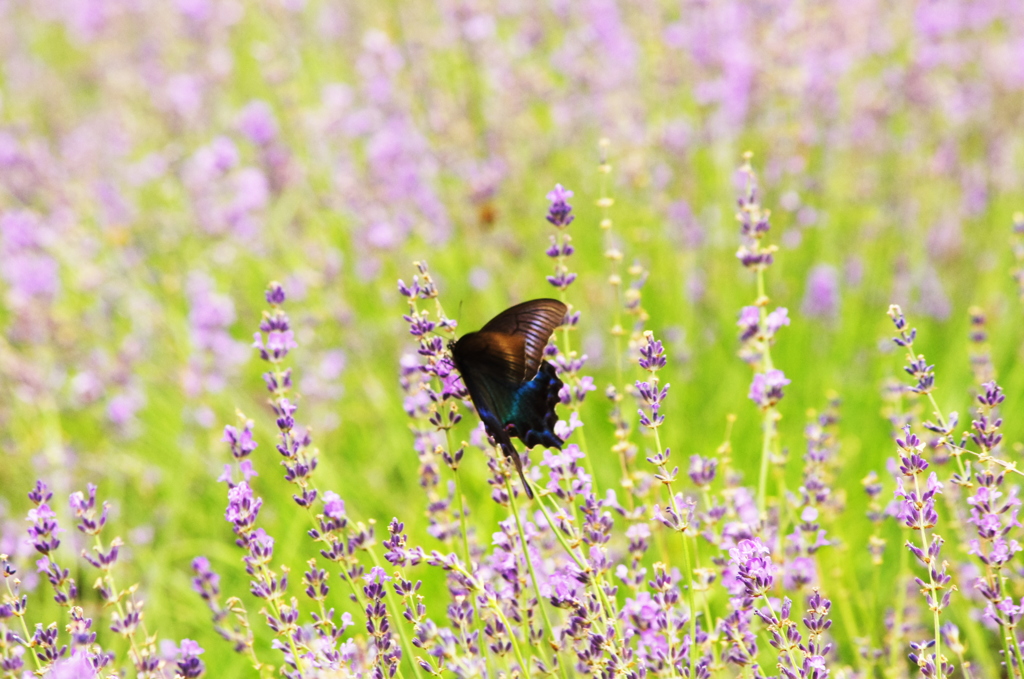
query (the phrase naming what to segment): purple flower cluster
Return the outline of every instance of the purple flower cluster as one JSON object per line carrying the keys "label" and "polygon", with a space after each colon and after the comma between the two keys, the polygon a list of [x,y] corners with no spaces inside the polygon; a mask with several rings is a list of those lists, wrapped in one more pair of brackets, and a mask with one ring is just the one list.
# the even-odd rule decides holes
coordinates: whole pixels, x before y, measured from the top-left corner
{"label": "purple flower cluster", "polygon": [[373,679],[393,678],[398,669],[402,654],[400,649],[390,630],[390,624],[384,600],[386,585],[391,579],[382,569],[375,567],[365,576],[366,584],[363,589],[366,599],[367,631],[374,641],[375,657]]}
{"label": "purple flower cluster", "polygon": [[764,361],[764,355],[774,343],[776,335],[781,328],[790,325],[788,310],[784,307],[777,308],[770,313],[764,314],[761,306],[746,306],[741,309],[736,326],[740,329],[739,337],[741,344],[739,355],[746,362],[756,367]]}
{"label": "purple flower cluster", "polygon": [[769,222],[770,212],[759,204],[757,177],[751,164],[752,154],[747,152],[735,178],[739,187],[737,220],[741,227],[741,243],[737,256],[745,268],[752,269],[755,274],[757,295],[753,304],[742,308],[737,323],[741,345],[737,355],[755,370],[747,396],[763,411],[762,441],[757,500],[759,511],[764,514],[767,508],[767,487],[769,462],[782,467],[786,459],[779,443],[778,422],[781,416],[776,407],[784,395],[783,388],[791,382],[774,364],[770,353],[776,334],[781,328],[790,324],[787,308],[783,307],[767,312],[770,300],[766,292],[765,272],[774,259],[775,245],[765,245],[763,241],[770,228]]}
{"label": "purple flower cluster", "polygon": [[570,333],[575,330],[580,319],[580,312],[567,302],[565,294],[577,278],[577,274],[569,271],[568,260],[576,252],[566,228],[573,222],[572,207],[566,200],[575,194],[558,183],[555,188],[546,195],[551,204],[545,219],[559,231],[550,236],[550,245],[545,254],[555,261],[554,274],[547,276],[547,281],[561,293],[561,298],[570,306],[562,327],[566,345],[560,349],[552,344],[547,349],[547,355],[553,358],[560,374],[566,384],[562,396],[562,402],[576,409],[584,399],[587,392],[595,390],[592,377],[578,375],[587,359],[586,355],[579,356],[568,346]]}
{"label": "purple flower cluster", "polygon": [[660,412],[661,404],[666,397],[671,385],[667,384],[659,389],[659,382],[656,373],[667,364],[662,343],[654,338],[652,332],[648,331],[645,333],[646,345],[640,348],[641,356],[639,362],[640,366],[652,374],[650,381],[636,381],[635,386],[642,401],[649,410],[649,414],[642,409],[639,410],[640,420],[641,425],[650,429],[655,429],[661,426],[665,418]]}
{"label": "purple flower cluster", "polygon": [[[920,477],[930,466],[921,456],[924,445],[917,436],[909,432],[909,426],[905,438],[897,438],[896,442],[900,450],[899,460],[901,477],[897,478],[895,497],[900,499],[898,516],[906,527],[919,534],[920,542],[915,540],[913,531],[906,543],[907,548],[927,571],[929,579],[916,578],[929,609],[933,612],[935,627],[935,638],[923,644],[912,644],[911,660],[921,663],[924,676],[935,677],[948,676],[952,671],[952,665],[947,670],[945,660],[941,653],[939,615],[949,604],[953,590],[950,586],[952,579],[947,570],[947,562],[940,560],[944,540],[936,534],[928,535],[928,530],[935,527],[939,519],[935,506],[935,497],[942,492],[942,486],[934,472],[929,474],[924,490],[921,490]],[[933,643],[935,650],[931,657],[920,654],[923,649],[930,648]],[[912,479],[914,486],[913,490],[906,488],[903,478]]]}
{"label": "purple flower cluster", "polygon": [[764,246],[762,240],[769,230],[770,211],[762,208],[759,202],[757,179],[750,162],[752,154],[748,152],[744,156],[744,163],[738,171],[736,181],[741,187],[741,193],[737,201],[738,208],[737,219],[741,227],[741,246],[735,254],[744,266],[761,272],[773,263],[776,246]]}
{"label": "purple flower cluster", "polygon": [[[463,534],[465,514],[460,491],[456,499],[455,484],[442,488],[440,468],[442,462],[458,476],[457,471],[464,454],[464,447],[455,448],[450,435],[453,427],[462,421],[458,403],[468,398],[468,392],[456,370],[446,344],[453,339],[457,322],[448,318],[438,300],[438,290],[425,261],[415,262],[418,271],[410,285],[399,279],[397,288],[409,305],[409,312],[403,316],[418,344],[417,355],[407,355],[402,359],[400,381],[404,394],[404,409],[411,419],[416,451],[419,459],[419,481],[429,497],[430,534],[446,543],[462,535],[468,546],[469,535]],[[419,309],[419,302],[435,304],[435,316],[427,309]],[[482,427],[475,431],[483,437]],[[460,509],[453,508],[457,499]]]}
{"label": "purple flower cluster", "polygon": [[[270,404],[276,416],[278,431],[278,441],[276,448],[282,458],[281,463],[285,470],[285,480],[296,485],[299,491],[292,497],[300,507],[312,507],[317,499],[317,491],[312,484],[311,475],[317,468],[318,460],[309,431],[296,426],[294,415],[298,407],[288,395],[292,387],[291,369],[282,367],[289,351],[297,346],[288,316],[281,306],[285,300],[285,292],[279,283],[273,282],[268,287],[264,297],[272,309],[264,313],[259,332],[255,333],[253,346],[257,349],[262,359],[270,363],[271,369],[262,376],[271,395]],[[229,432],[225,429],[225,440],[231,440]],[[265,341],[262,333],[266,333]]]}
{"label": "purple flower cluster", "polygon": [[[193,400],[204,394],[221,392],[237,366],[245,359],[245,347],[231,337],[229,329],[235,318],[234,304],[229,297],[215,293],[213,279],[203,274],[196,273],[190,276],[187,286],[190,307],[189,314],[190,337],[193,349],[183,380],[186,394]],[[208,427],[212,413],[198,413],[201,423]]]}
{"label": "purple flower cluster", "polygon": [[254,241],[259,232],[264,212],[270,201],[270,185],[263,171],[255,167],[243,165],[236,145],[228,137],[220,136],[195,152],[183,166],[181,181],[189,193],[196,223],[207,233],[213,236],[231,235],[242,241]]}
{"label": "purple flower cluster", "polygon": [[234,650],[239,653],[253,653],[253,635],[248,626],[248,620],[241,607],[226,607],[221,603],[220,576],[212,570],[208,558],[199,556],[192,560],[191,566],[195,576],[192,581],[193,590],[200,595],[212,613],[214,630],[226,640],[232,643]]}
{"label": "purple flower cluster", "polygon": [[934,389],[935,382],[934,365],[929,365],[925,360],[923,355],[915,356],[912,352],[913,343],[916,337],[916,329],[908,329],[907,321],[899,305],[890,305],[888,315],[892,320],[899,335],[893,339],[896,344],[907,349],[909,365],[904,367],[905,372],[917,382],[911,388],[914,392],[925,395],[931,393]]}
{"label": "purple flower cluster", "polygon": [[[38,570],[46,575],[55,593],[55,601],[67,610],[68,623],[60,628],[54,623],[45,626],[37,622],[31,635],[27,623],[28,597],[21,592],[22,583],[17,568],[7,554],[0,554],[0,573],[3,577],[4,590],[0,596],[0,672],[7,676],[21,676],[30,658],[35,674],[56,679],[92,679],[112,673],[123,674],[126,670],[123,661],[99,644],[93,618],[87,616],[78,599],[79,593],[69,569],[58,566],[55,553],[62,542],[55,537],[61,530],[48,503],[54,498],[48,487],[41,479],[27,495],[34,506],[29,512],[29,540],[42,557],[37,563]],[[101,573],[94,586],[105,606],[111,608],[109,629],[128,640],[127,659],[137,676],[154,678],[168,676],[169,663],[177,661],[178,676],[196,679],[205,674],[205,666],[198,657],[203,651],[197,643],[187,639],[171,654],[158,651],[158,636],[148,632],[143,617],[143,602],[136,584],[121,590],[115,583],[113,569],[120,555],[121,539],[115,536],[104,546],[103,533],[110,515],[110,503],[97,504],[97,486],[90,484],[85,492],[73,492],[69,498],[69,509],[79,531],[93,542],[91,551],[82,549],[81,557]],[[61,629],[66,630],[66,644],[62,640]],[[20,624],[17,628],[10,625],[14,619]]]}

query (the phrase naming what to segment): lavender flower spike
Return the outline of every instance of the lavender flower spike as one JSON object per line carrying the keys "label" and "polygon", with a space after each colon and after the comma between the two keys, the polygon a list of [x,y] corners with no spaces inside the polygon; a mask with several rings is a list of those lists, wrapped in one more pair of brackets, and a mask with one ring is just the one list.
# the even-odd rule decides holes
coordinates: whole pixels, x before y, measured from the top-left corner
{"label": "lavender flower spike", "polygon": [[560,229],[567,227],[575,218],[571,213],[573,207],[567,203],[566,199],[574,196],[572,191],[564,188],[561,184],[556,184],[555,188],[546,195],[547,199],[552,202],[548,212],[547,219],[551,224]]}

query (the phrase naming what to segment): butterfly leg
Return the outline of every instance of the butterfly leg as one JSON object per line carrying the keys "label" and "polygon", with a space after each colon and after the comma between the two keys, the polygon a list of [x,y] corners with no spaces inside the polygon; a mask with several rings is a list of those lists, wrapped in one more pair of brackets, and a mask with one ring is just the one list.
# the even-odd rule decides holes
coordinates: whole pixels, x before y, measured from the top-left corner
{"label": "butterfly leg", "polygon": [[511,444],[502,443],[501,448],[506,457],[511,458],[517,470],[528,498],[533,499],[534,495],[531,485],[526,477],[523,469],[522,460],[518,452]]}

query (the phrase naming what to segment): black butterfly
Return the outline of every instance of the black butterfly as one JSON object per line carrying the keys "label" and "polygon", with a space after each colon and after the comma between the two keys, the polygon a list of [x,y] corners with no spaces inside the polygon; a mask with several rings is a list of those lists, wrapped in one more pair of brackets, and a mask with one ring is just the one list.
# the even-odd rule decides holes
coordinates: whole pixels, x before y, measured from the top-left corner
{"label": "black butterfly", "polygon": [[551,299],[538,299],[519,304],[504,311],[485,325],[481,330],[466,335],[449,345],[455,365],[459,371],[488,434],[507,456],[514,461],[528,496],[533,498],[533,492],[523,473],[521,460],[510,438],[517,437],[529,448],[540,445],[561,449],[563,442],[554,432],[557,417],[555,409],[563,383],[557,376],[554,366],[542,358],[544,350],[552,333],[564,320],[568,308],[562,302]]}

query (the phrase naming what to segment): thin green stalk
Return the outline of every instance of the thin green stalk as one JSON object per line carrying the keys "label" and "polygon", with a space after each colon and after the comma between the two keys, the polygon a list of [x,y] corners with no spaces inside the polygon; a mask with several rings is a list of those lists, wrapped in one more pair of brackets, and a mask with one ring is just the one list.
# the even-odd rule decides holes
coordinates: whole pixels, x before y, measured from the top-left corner
{"label": "thin green stalk", "polygon": [[[538,607],[541,611],[549,635],[553,653],[557,656],[556,646],[554,634],[554,628],[547,610],[544,604],[544,599],[541,594],[533,563],[530,558],[525,534],[519,514],[518,508],[511,484],[510,476],[506,475],[505,480],[506,489],[508,493],[512,512],[515,520],[523,551],[523,555],[526,562],[536,596]],[[563,679],[568,679],[564,664],[556,659]],[[548,663],[548,658],[544,654],[544,660]],[[526,636],[530,636],[528,631]]]}
{"label": "thin green stalk", "polygon": [[[344,564],[338,564],[342,566],[341,571],[341,576],[349,586],[357,604],[361,609],[366,607],[362,597],[363,593],[351,578]],[[319,524],[311,506],[307,505],[305,508],[310,519],[312,527],[319,532]],[[330,545],[325,536],[321,536],[316,542],[322,542],[326,549],[330,549]],[[317,497],[324,497],[314,485],[313,488],[317,493]]]}
{"label": "thin green stalk", "polygon": [[529,665],[524,659],[522,652],[513,632],[510,623],[498,604],[497,600],[493,596],[489,596],[489,606],[501,620],[503,625],[508,632],[517,660],[526,678],[529,679],[530,675]]}
{"label": "thin green stalk", "polygon": [[770,416],[770,412],[766,410],[764,421],[762,426],[763,432],[761,456],[759,472],[759,477],[757,501],[758,510],[762,520],[766,518],[766,489],[768,474],[770,451],[770,443],[771,439],[770,428],[774,426]]}
{"label": "thin green stalk", "polygon": [[[1002,635],[1004,644],[1009,646],[1013,649],[1013,653],[1017,661],[1017,673],[1024,678],[1024,660],[1021,653],[1020,646],[1016,638],[1015,630],[1015,626],[1007,626],[1007,633]],[[1002,591],[1008,591],[1007,584],[1005,576],[1000,572],[999,576],[1001,581]],[[1014,664],[1008,661],[1008,666]],[[1007,659],[1011,656],[1007,653]]]}
{"label": "thin green stalk", "polygon": [[[873,566],[872,587],[870,596],[871,606],[871,615],[870,620],[873,622],[880,620],[878,606],[878,593],[880,592],[881,568],[881,564]],[[880,634],[880,636],[877,640],[880,648],[884,642],[884,634]],[[876,661],[872,659],[872,666],[876,666]]]}
{"label": "thin green stalk", "polygon": [[[838,593],[838,606],[836,607],[843,619],[843,624],[849,631],[849,636],[851,640],[861,637],[856,617],[854,614],[855,607],[860,608],[852,602],[849,593],[845,580],[841,577],[841,573],[836,573],[836,578]],[[854,661],[856,666],[859,671],[866,674],[868,670],[864,665],[865,660],[862,658],[860,653],[854,652]]]}
{"label": "thin green stalk", "polygon": [[[585,428],[580,428],[577,432],[577,436],[579,440],[579,448],[584,454],[583,460],[585,468],[591,479],[592,486],[595,494],[599,494],[599,490],[595,474],[593,464],[586,441]],[[570,336],[571,328],[567,325],[562,325],[563,343],[563,352],[567,360],[571,358],[571,343]],[[560,300],[568,307],[569,305],[565,291],[563,289],[560,293]],[[558,238],[559,248],[564,243],[563,234],[559,231]],[[579,412],[579,403],[575,403],[570,406],[571,411]],[[564,257],[560,255],[558,261],[560,266],[564,267],[563,261]]]}
{"label": "thin green stalk", "polygon": [[682,537],[684,556],[684,563],[689,576],[690,581],[687,590],[688,605],[690,610],[690,621],[689,619],[691,641],[688,655],[689,657],[689,676],[694,677],[694,659],[697,649],[696,619],[697,614],[694,602],[694,587],[695,579],[693,567],[691,561],[688,537],[684,533]]}
{"label": "thin green stalk", "polygon": [[899,666],[900,649],[902,638],[902,631],[903,619],[906,597],[906,589],[903,579],[908,567],[908,558],[909,550],[900,548],[900,563],[898,568],[896,580],[897,586],[897,597],[892,630],[892,637],[890,643],[889,655],[887,676],[897,676],[893,673]]}
{"label": "thin green stalk", "polygon": [[[583,573],[592,573],[592,568],[579,557],[568,543],[544,503],[544,496],[538,494],[539,506],[553,532],[565,551],[573,560]],[[606,620],[612,623],[616,630],[620,635],[619,624],[610,601],[604,591],[603,584],[603,578],[597,576],[594,581],[599,599],[601,600]]]}
{"label": "thin green stalk", "polygon": [[[461,483],[461,479],[458,473],[458,468],[454,466],[453,471],[456,483],[456,493],[458,498],[460,519],[460,529],[464,560],[467,566],[471,566],[471,554],[468,541],[468,532],[467,528],[465,507]],[[454,452],[450,427],[446,427],[445,432],[448,449],[448,453],[454,459]]]}
{"label": "thin green stalk", "polygon": [[[775,431],[775,409],[773,405],[764,411],[763,432],[757,501],[759,512],[762,519],[766,519],[766,500],[768,469],[771,452],[771,445]],[[766,327],[767,312],[766,307],[768,302],[763,268],[758,267],[756,272],[757,298],[755,303],[758,307],[760,328]],[[774,368],[770,348],[770,343],[767,339],[762,342],[762,371],[766,373]]]}
{"label": "thin green stalk", "polygon": [[[458,468],[453,469],[456,483],[456,490],[459,500],[460,521],[466,568],[472,568],[471,555],[468,540],[468,535],[461,479]],[[480,649],[489,665],[493,665],[493,659],[486,644],[483,643],[484,635],[484,630],[482,617],[479,612],[475,598],[470,596],[470,604],[474,610],[474,625],[480,641]],[[451,442],[449,437],[449,452],[451,449]]]}
{"label": "thin green stalk", "polygon": [[[24,636],[22,637],[26,640],[32,639],[32,634],[29,630],[23,614],[16,616],[19,618],[22,628]],[[32,658],[37,669],[42,670],[42,665],[40,659],[34,652],[30,652],[29,654]],[[5,578],[5,584],[12,599],[17,599],[11,586],[9,578]]]}
{"label": "thin green stalk", "polygon": [[[529,666],[524,659],[518,642],[513,631],[513,629],[495,597],[481,588],[475,577],[464,568],[456,564],[453,568],[465,578],[473,591],[482,591],[486,594],[487,607],[493,611],[508,632],[511,645],[512,643],[513,650],[526,678],[530,678]],[[481,638],[481,645],[483,641]]]}
{"label": "thin green stalk", "polygon": [[[938,607],[932,606],[935,643],[935,667],[937,674],[937,679],[944,679],[944,674],[942,669],[940,619],[940,615]],[[925,554],[929,552],[931,543],[926,532],[926,529],[922,523],[920,530],[922,540],[922,544]],[[938,591],[935,587],[935,583],[931,574],[932,570],[926,563],[928,574],[929,584],[931,587],[930,592],[933,598],[938,598]],[[914,477],[915,490],[919,499],[921,495],[919,480],[917,473]]]}
{"label": "thin green stalk", "polygon": [[[1012,652],[1010,648],[1010,637],[1005,627],[1000,626],[1000,639],[1002,643],[1004,655],[1004,658],[1009,659],[1011,656]],[[1019,668],[1011,674],[1012,677],[1016,677],[1020,676],[1020,670]],[[1008,667],[1014,664],[1011,662],[1006,662]]]}

